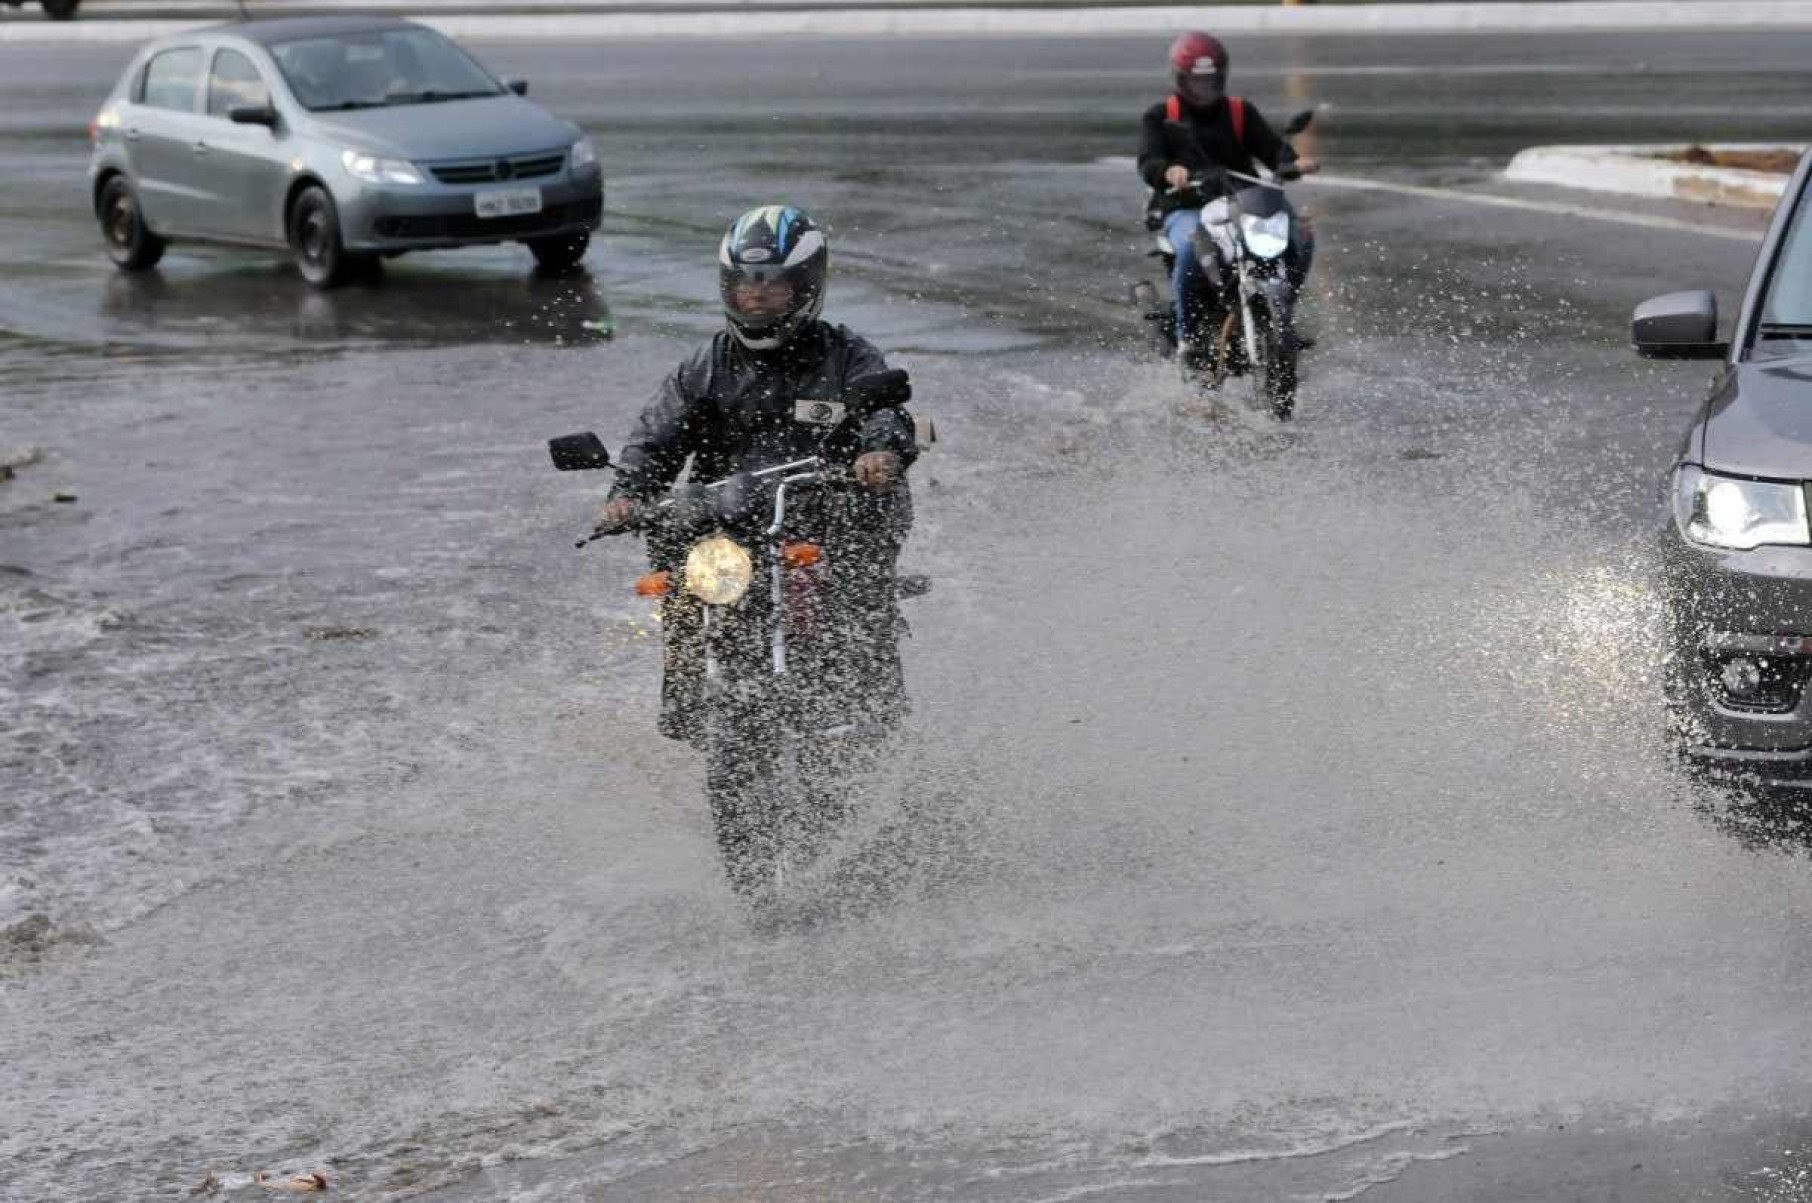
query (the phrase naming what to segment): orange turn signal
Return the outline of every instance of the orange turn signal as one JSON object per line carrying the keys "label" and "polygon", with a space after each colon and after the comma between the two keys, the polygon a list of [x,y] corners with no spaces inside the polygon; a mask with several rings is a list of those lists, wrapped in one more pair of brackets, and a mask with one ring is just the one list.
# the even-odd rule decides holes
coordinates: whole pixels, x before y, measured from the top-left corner
{"label": "orange turn signal", "polygon": [[635,594],[642,597],[661,597],[670,593],[671,581],[671,573],[667,571],[656,571],[645,574],[636,580],[634,587]]}
{"label": "orange turn signal", "polygon": [[783,545],[781,554],[784,564],[789,568],[796,569],[810,567],[822,561],[824,553],[820,545],[808,542],[790,542]]}

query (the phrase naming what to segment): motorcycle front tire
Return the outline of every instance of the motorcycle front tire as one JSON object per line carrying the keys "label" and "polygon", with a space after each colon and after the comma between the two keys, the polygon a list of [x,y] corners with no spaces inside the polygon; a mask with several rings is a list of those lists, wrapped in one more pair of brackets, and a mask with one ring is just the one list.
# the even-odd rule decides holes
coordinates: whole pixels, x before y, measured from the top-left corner
{"label": "motorcycle front tire", "polygon": [[747,900],[761,900],[776,888],[781,836],[780,823],[784,773],[777,734],[756,717],[729,706],[719,704],[707,720],[703,744],[706,767],[706,792],[721,860],[731,888]]}
{"label": "motorcycle front tire", "polygon": [[1253,314],[1255,331],[1262,359],[1261,387],[1263,396],[1273,416],[1280,421],[1289,421],[1293,416],[1298,379],[1296,349],[1291,345],[1286,331],[1267,306],[1255,304]]}

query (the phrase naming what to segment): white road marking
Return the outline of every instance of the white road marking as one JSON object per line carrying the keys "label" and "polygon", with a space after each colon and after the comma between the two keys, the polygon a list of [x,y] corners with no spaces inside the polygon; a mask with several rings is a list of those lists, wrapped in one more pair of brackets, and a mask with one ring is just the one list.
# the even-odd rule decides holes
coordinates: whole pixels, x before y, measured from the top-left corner
{"label": "white road marking", "polygon": [[[1312,62],[1248,64],[1239,67],[1240,79],[1267,78],[1409,77],[1413,78],[1550,76],[1631,77],[1665,76],[1670,74],[1752,76],[1757,68],[1735,63],[1721,66],[1638,62],[1612,63],[1545,63],[1523,62],[1459,64],[1332,64]],[[1044,67],[1023,69],[1012,73],[1014,78],[1033,80],[1064,79],[1115,81],[1133,79],[1148,82],[1151,72],[1146,66],[1121,67]]]}
{"label": "white road marking", "polygon": [[1500,208],[1585,220],[1602,221],[1644,228],[1667,230],[1748,243],[1759,243],[1763,233],[1695,223],[1661,216],[1624,212],[1613,209],[1490,194],[1463,190],[1391,182],[1358,177],[1318,175],[1303,181],[1307,185],[1381,192],[1434,200]]}

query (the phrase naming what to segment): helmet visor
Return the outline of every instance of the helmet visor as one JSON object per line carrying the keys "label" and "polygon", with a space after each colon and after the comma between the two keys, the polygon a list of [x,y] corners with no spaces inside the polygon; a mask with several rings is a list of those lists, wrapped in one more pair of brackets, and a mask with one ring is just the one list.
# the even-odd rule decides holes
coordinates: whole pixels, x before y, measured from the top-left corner
{"label": "helmet visor", "polygon": [[726,306],[742,317],[757,324],[782,318],[795,307],[795,285],[782,267],[747,267],[725,269],[721,283],[723,300]]}
{"label": "helmet visor", "polygon": [[1224,68],[1203,71],[1199,69],[1188,72],[1178,71],[1174,73],[1175,87],[1181,98],[1194,107],[1206,107],[1221,99],[1225,93],[1227,73]]}

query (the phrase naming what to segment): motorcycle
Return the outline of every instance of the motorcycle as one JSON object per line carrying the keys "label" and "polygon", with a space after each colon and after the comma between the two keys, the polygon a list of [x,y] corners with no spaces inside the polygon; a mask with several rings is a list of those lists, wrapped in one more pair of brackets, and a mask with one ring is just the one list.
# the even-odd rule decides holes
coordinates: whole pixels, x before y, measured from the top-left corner
{"label": "motorcycle", "polygon": [[[1196,255],[1209,284],[1211,312],[1222,317],[1203,362],[1178,353],[1176,306],[1149,280],[1133,284],[1130,297],[1150,326],[1159,353],[1176,359],[1186,385],[1215,390],[1229,377],[1252,375],[1269,410],[1280,421],[1293,417],[1298,379],[1298,341],[1290,323],[1294,300],[1283,257],[1293,238],[1295,218],[1280,182],[1301,179],[1302,172],[1290,165],[1269,180],[1226,170],[1192,177],[1186,185],[1168,193],[1201,204],[1201,224],[1190,247],[1174,248],[1164,231],[1162,214],[1148,209],[1147,225],[1157,237],[1152,256],[1160,260],[1170,281],[1178,253]],[[1287,139],[1308,128],[1314,115],[1312,109],[1296,115],[1283,130]]]}
{"label": "motorcycle", "polygon": [[[651,569],[634,584],[637,595],[662,599],[667,656],[662,729],[701,748],[706,764],[706,790],[720,854],[732,888],[756,902],[773,896],[792,869],[808,861],[849,812],[850,785],[877,762],[887,737],[904,711],[904,698],[849,668],[873,632],[852,621],[852,599],[881,587],[888,599],[927,592],[925,578],[864,579],[869,564],[832,564],[822,535],[836,524],[839,505],[860,504],[850,470],[820,454],[741,472],[712,483],[678,485],[621,528],[593,530],[577,547],[617,534],[641,533],[647,536]],[[852,416],[910,399],[908,374],[891,370],[851,382],[841,403]],[[549,440],[551,458],[560,471],[614,467],[598,436],[588,432]]]}

